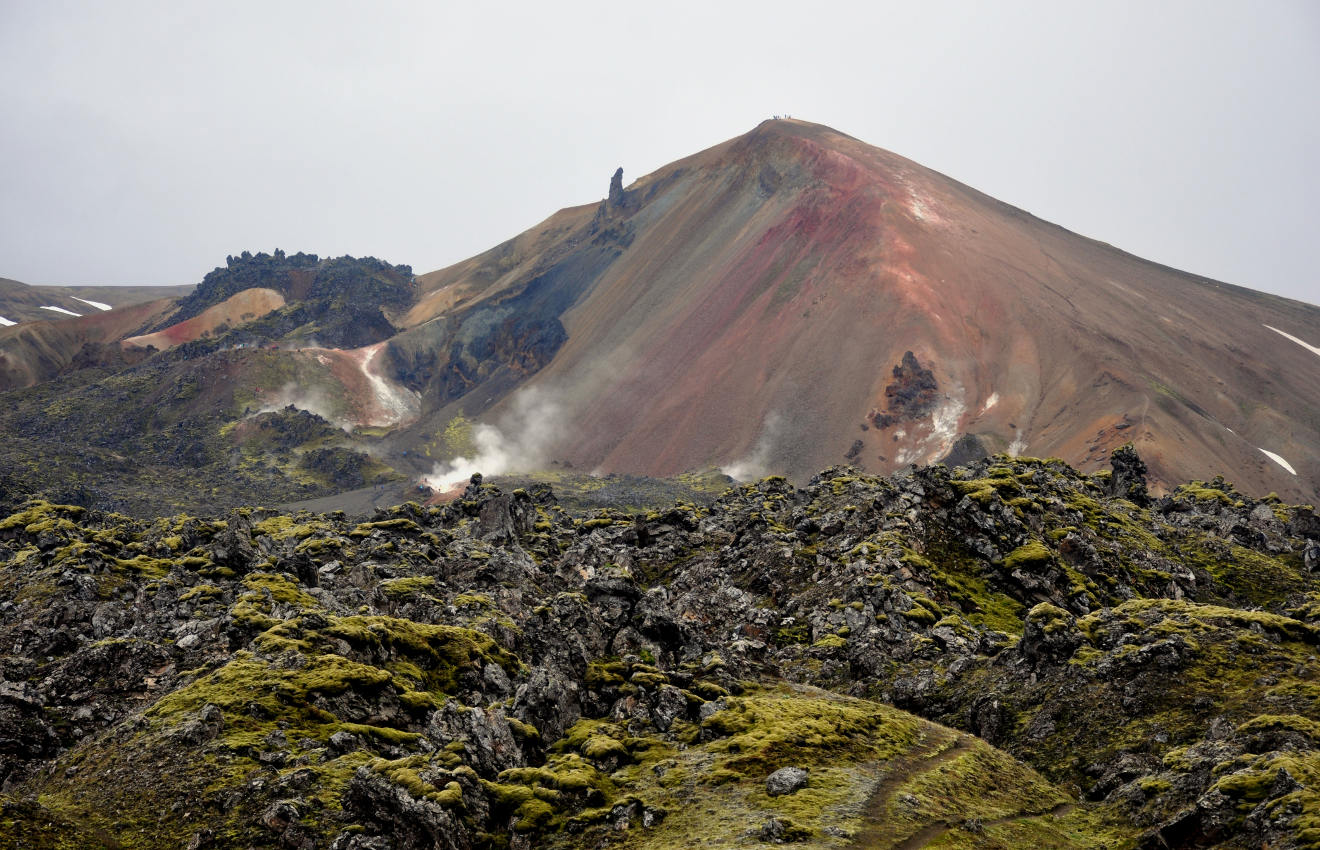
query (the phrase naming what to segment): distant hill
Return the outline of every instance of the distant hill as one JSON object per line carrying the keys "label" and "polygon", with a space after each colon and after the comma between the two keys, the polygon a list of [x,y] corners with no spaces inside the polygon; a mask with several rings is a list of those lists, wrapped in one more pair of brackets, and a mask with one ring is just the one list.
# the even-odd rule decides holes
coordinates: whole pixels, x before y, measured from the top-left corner
{"label": "distant hill", "polygon": [[69,318],[70,314],[91,315],[108,309],[142,303],[163,298],[177,298],[185,296],[194,289],[193,285],[171,286],[35,286],[0,277],[0,318],[4,319],[0,326],[25,322]]}

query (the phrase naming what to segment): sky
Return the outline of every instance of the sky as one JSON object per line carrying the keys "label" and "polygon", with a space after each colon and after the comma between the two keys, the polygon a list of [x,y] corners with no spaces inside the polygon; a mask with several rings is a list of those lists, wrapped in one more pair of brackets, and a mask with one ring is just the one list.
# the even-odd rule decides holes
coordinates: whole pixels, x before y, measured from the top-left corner
{"label": "sky", "polygon": [[33,284],[189,284],[242,250],[369,255],[427,272],[480,253],[565,207],[602,199],[615,167],[625,168],[625,182],[744,132],[775,114],[819,122],[917,161],[1054,223],[1157,262],[1251,288],[1320,304],[1320,266],[1313,252],[1320,233],[1320,3],[1310,2],[794,2],[388,2],[0,0],[0,275]]}

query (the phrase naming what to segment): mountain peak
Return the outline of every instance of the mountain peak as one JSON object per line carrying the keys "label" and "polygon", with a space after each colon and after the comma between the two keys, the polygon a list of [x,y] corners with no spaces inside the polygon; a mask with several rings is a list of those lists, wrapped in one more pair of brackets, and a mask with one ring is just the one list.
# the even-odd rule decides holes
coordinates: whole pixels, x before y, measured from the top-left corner
{"label": "mountain peak", "polygon": [[[1065,231],[908,160],[818,123],[774,117],[739,136],[641,177],[627,191],[627,211],[605,227],[586,210],[568,209],[486,255],[421,278],[422,301],[435,309],[413,308],[408,350],[453,344],[420,327],[434,317],[486,327],[496,313],[518,302],[522,322],[563,341],[534,358],[545,368],[516,382],[566,395],[569,425],[557,449],[576,466],[665,474],[711,465],[805,476],[840,459],[879,473],[942,459],[962,436],[990,451],[1062,457],[1086,469],[1100,469],[1114,448],[1132,440],[1147,458],[1155,485],[1226,471],[1247,488],[1310,499],[1319,487],[1320,427],[1279,427],[1279,423],[1312,422],[1320,391],[1293,378],[1315,368],[1308,351],[1268,329],[1275,326],[1311,345],[1320,339],[1320,310],[1177,272]],[[889,422],[887,392],[909,355],[934,384],[929,406],[915,419]],[[497,418],[511,409],[499,394],[465,389],[460,398],[490,398],[464,409]],[[600,210],[624,208],[621,174]],[[504,371],[458,354],[464,374]]]}

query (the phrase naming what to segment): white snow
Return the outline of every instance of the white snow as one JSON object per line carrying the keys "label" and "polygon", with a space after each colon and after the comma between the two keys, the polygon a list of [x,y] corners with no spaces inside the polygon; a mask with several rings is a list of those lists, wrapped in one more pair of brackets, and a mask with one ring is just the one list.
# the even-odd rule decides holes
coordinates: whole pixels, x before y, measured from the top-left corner
{"label": "white snow", "polygon": [[1281,466],[1292,475],[1297,475],[1295,469],[1283,458],[1277,454],[1261,448],[1257,447],[1259,451]]}
{"label": "white snow", "polygon": [[1263,326],[1273,331],[1296,343],[1309,350],[1320,357],[1320,347],[1314,346],[1293,335],[1274,327],[1267,325]]}
{"label": "white snow", "polygon": [[103,311],[108,311],[112,309],[112,306],[104,303],[80,298],[76,296],[70,296],[74,299]]}
{"label": "white snow", "polygon": [[40,308],[76,317],[83,315],[57,306],[44,305]]}
{"label": "white snow", "polygon": [[18,323],[7,319],[4,317],[0,317],[0,326],[12,326]]}
{"label": "white snow", "polygon": [[992,392],[985,402],[980,412],[980,415],[986,413],[997,405],[999,398],[997,392]]}

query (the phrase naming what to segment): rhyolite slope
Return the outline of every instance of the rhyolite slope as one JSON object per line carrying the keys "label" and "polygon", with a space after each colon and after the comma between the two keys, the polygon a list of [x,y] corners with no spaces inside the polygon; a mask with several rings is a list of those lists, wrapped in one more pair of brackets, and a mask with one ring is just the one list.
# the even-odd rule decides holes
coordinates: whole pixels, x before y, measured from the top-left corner
{"label": "rhyolite slope", "polygon": [[1252,493],[1314,501],[1320,484],[1320,308],[1162,267],[1052,225],[924,167],[824,126],[782,118],[624,185],[617,173],[604,202],[566,209],[485,254],[418,278],[417,299],[389,350],[401,378],[427,401],[417,437],[436,430],[456,412],[498,422],[516,386],[538,387],[563,400],[563,437],[556,455],[584,468],[663,475],[714,465],[805,477],[840,461],[880,474],[946,457],[961,436],[973,455],[1002,451],[1063,458],[1090,472],[1102,468],[1111,450],[1130,440],[1140,448],[1158,488],[1222,473]]}
{"label": "rhyolite slope", "polygon": [[[885,478],[833,467],[799,490],[780,477],[735,488],[707,508],[683,502],[645,513],[566,513],[545,486],[507,491],[475,481],[460,500],[439,509],[403,504],[367,520],[244,508],[221,517],[141,520],[36,501],[0,523],[0,841],[21,846],[392,848],[745,846],[765,842],[824,847],[1315,847],[1320,841],[1320,522],[1310,508],[1248,497],[1220,479],[1151,498],[1139,456],[1124,447],[1101,474],[1083,475],[1059,461],[998,457],[952,469],[936,465]],[[784,766],[807,770],[805,788],[771,797],[765,780]]]}

